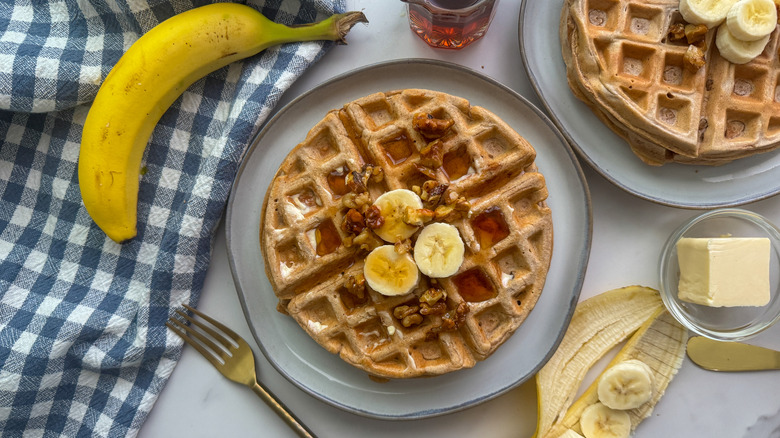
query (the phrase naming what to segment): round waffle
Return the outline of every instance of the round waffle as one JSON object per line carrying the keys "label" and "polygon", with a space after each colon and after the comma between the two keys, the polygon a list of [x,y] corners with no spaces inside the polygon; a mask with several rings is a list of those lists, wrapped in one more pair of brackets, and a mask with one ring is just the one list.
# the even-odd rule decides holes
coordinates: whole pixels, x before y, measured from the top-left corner
{"label": "round waffle", "polygon": [[747,64],[732,64],[721,57],[714,43],[715,29],[710,29],[704,37],[706,64],[697,70],[685,64],[684,56],[689,44],[671,40],[667,34],[671,25],[684,22],[678,10],[679,0],[569,0],[564,3],[561,18],[561,44],[570,88],[613,130],[627,140],[635,154],[648,164],[660,165],[670,161],[691,164],[721,164],[740,158],[775,149],[780,145],[780,60],[778,56],[780,32],[775,30],[762,54]]}
{"label": "round waffle", "polygon": [[[395,378],[437,375],[468,367],[486,358],[519,327],[536,303],[543,288],[551,257],[553,233],[545,180],[535,167],[535,149],[522,137],[492,113],[461,98],[430,90],[409,89],[369,95],[328,113],[284,159],[265,196],[261,226],[261,245],[268,277],[279,300],[279,310],[289,314],[318,343],[347,362],[376,376]],[[345,217],[358,192],[367,193],[370,202],[392,189],[409,189],[418,193],[430,186],[447,187],[440,197],[421,195],[427,208],[442,207],[451,213],[433,219],[456,226],[465,245],[464,263],[452,277],[432,280],[423,275],[410,293],[399,296],[383,296],[361,282],[365,256],[378,238],[370,235],[367,244],[345,226]],[[434,140],[412,122],[420,114],[452,124]],[[421,298],[430,290],[442,292],[437,312],[423,315]],[[432,161],[424,148],[434,141],[440,141],[440,162]],[[416,309],[421,318],[405,320]],[[353,177],[366,183],[356,189]]]}

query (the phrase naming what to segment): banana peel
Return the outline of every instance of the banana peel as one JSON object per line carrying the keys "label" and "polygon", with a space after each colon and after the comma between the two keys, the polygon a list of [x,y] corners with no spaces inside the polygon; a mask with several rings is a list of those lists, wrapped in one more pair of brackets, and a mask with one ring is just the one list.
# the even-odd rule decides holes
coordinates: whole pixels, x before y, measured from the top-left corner
{"label": "banana peel", "polygon": [[[650,415],[682,363],[685,351],[685,342],[687,338],[687,330],[683,327],[664,309],[660,309],[655,315],[646,321],[612,360],[605,369],[623,361],[631,359],[637,359],[647,364],[653,372],[655,385],[652,399],[637,408],[626,411],[631,419],[631,431],[635,430],[639,423]],[[575,401],[567,411],[562,421],[556,424],[546,433],[545,437],[559,437],[569,429],[582,434],[578,421],[583,411],[589,406],[599,402],[597,387],[599,379],[597,377],[577,401]]]}
{"label": "banana peel", "polygon": [[589,369],[600,359],[620,343],[632,336],[609,365],[628,359],[635,358],[647,363],[653,371],[657,382],[655,391],[652,399],[631,413],[632,429],[649,414],[681,364],[687,331],[666,312],[658,292],[650,288],[639,286],[630,286],[605,292],[584,301],[577,306],[568,329],[556,352],[536,376],[538,403],[538,416],[536,438],[571,436],[571,432],[581,433],[579,426],[579,417],[586,407],[598,401],[597,388],[598,378],[575,403],[574,398]]}

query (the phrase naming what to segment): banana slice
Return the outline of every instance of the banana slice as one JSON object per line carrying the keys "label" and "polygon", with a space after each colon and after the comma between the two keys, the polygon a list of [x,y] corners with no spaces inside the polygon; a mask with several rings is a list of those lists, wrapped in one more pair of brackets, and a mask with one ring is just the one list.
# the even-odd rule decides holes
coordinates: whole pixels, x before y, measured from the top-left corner
{"label": "banana slice", "polygon": [[388,296],[394,296],[407,294],[417,284],[419,276],[418,268],[410,254],[406,253],[400,254],[395,251],[394,245],[385,245],[374,249],[365,259],[364,270],[364,276],[370,287],[378,293]]}
{"label": "banana slice", "polygon": [[432,278],[442,278],[451,276],[457,272],[463,261],[465,248],[456,226],[444,223],[432,223],[424,228],[419,235],[414,247],[414,260],[422,273]]}
{"label": "banana slice", "polygon": [[722,57],[727,60],[735,64],[744,64],[750,61],[762,53],[771,35],[767,35],[760,39],[755,41],[745,41],[737,39],[730,31],[728,25],[720,25],[717,31],[716,40],[716,45]]}
{"label": "banana slice", "polygon": [[641,361],[635,359],[631,359],[612,366],[603,373],[598,384],[598,396],[600,401],[609,408],[623,410],[637,408],[651,399],[653,392],[653,372],[648,365]]}
{"label": "banana slice", "polygon": [[584,437],[575,431],[571,429],[567,429],[561,434],[559,438],[584,438]]}
{"label": "banana slice", "polygon": [[625,411],[612,409],[601,403],[595,403],[584,410],[580,419],[580,426],[585,438],[628,438],[631,431],[631,420],[629,414]]}
{"label": "banana slice", "polygon": [[740,0],[731,7],[726,19],[726,23],[731,34],[737,39],[744,41],[756,41],[770,34],[777,27],[777,7],[773,0]]}
{"label": "banana slice", "polygon": [[384,220],[384,224],[380,227],[374,230],[377,235],[385,241],[391,243],[411,237],[418,229],[418,227],[407,224],[403,221],[405,211],[407,207],[411,207],[415,209],[423,209],[422,201],[419,196],[410,190],[402,189],[397,189],[385,193],[378,197],[374,203],[379,209]]}
{"label": "banana slice", "polygon": [[704,24],[709,28],[713,28],[723,22],[726,18],[732,6],[738,0],[680,0],[679,5],[679,9],[682,16],[688,23],[695,24]]}

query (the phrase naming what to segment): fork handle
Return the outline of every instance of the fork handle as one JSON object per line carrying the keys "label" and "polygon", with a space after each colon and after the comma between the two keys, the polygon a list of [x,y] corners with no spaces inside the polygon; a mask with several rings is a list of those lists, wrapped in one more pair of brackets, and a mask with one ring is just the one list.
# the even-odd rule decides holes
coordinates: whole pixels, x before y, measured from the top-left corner
{"label": "fork handle", "polygon": [[275,396],[270,390],[258,382],[257,382],[250,388],[264,401],[295,431],[298,436],[305,438],[316,438],[316,435],[306,426],[279,400]]}

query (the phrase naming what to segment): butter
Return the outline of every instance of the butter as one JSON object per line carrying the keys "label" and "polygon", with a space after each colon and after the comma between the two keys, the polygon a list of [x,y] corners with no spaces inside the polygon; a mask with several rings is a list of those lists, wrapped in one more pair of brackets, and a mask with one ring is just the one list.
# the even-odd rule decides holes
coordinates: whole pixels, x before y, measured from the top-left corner
{"label": "butter", "polygon": [[768,238],[682,238],[676,244],[680,274],[678,289],[678,298],[684,301],[714,307],[759,306],[766,305],[770,299],[770,243]]}

